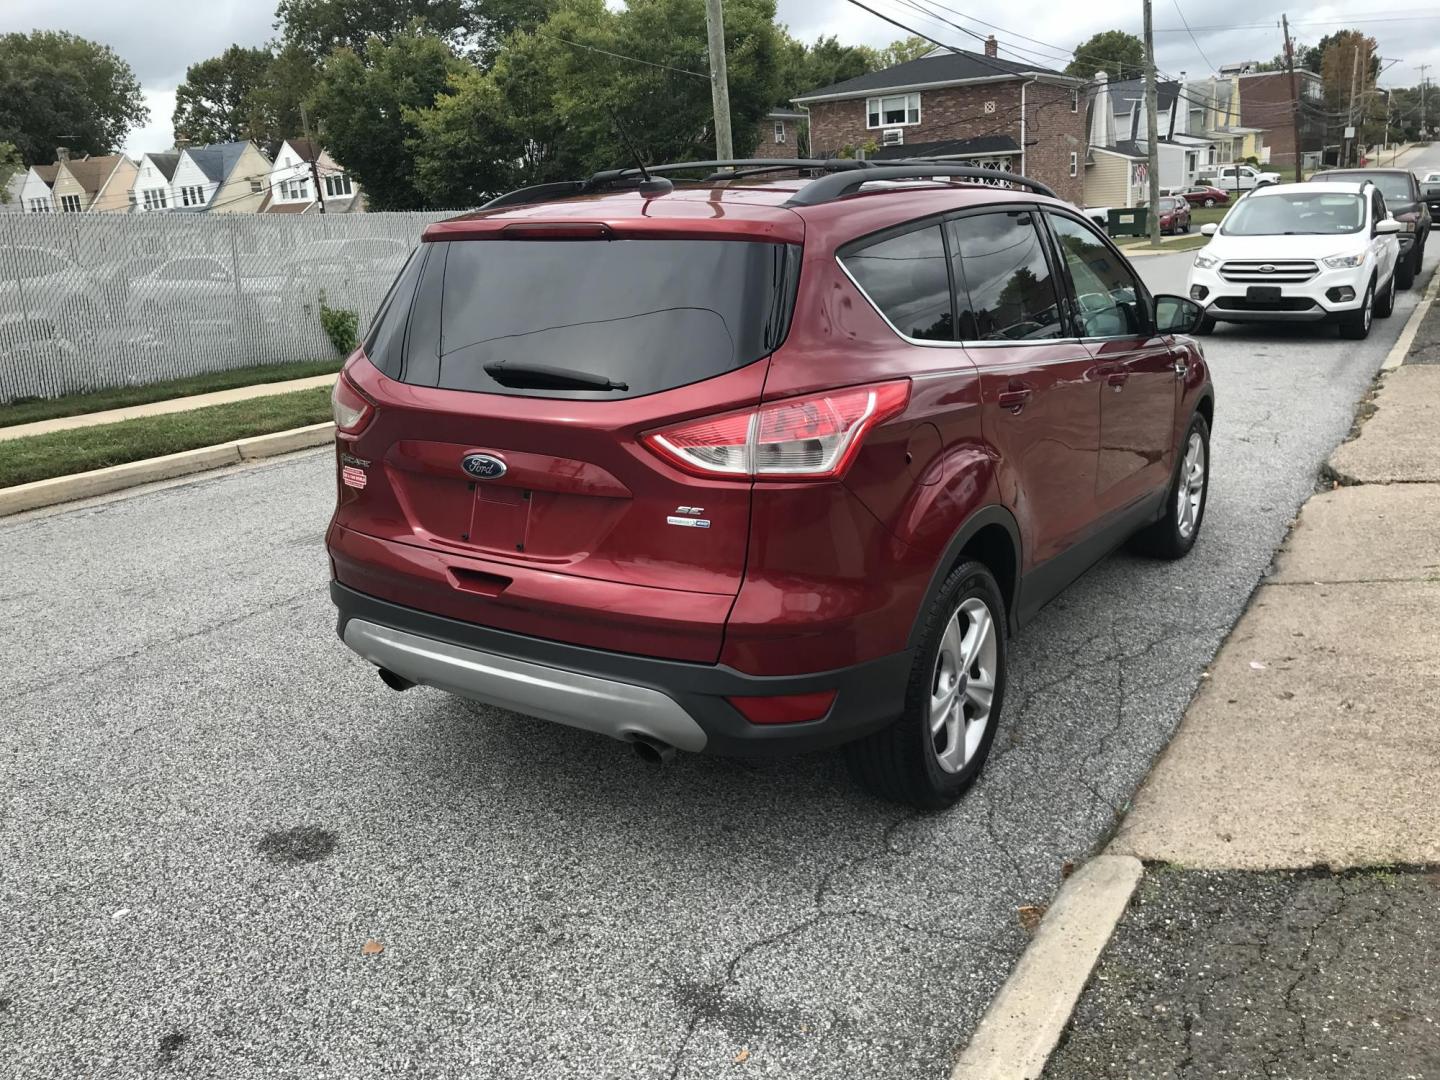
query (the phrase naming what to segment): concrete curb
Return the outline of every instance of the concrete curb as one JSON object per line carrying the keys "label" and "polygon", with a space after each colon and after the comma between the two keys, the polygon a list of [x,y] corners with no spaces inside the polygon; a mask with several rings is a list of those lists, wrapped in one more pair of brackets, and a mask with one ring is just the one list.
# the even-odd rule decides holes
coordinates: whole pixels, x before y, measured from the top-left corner
{"label": "concrete curb", "polygon": [[195,473],[326,444],[333,440],[334,423],[324,423],[263,435],[86,472],[37,481],[0,490],[0,517]]}
{"label": "concrete curb", "polygon": [[1126,855],[1100,855],[1087,862],[1066,881],[1016,966],[992,1002],[951,1074],[951,1080],[1037,1080],[1071,1018],[1071,1013],[1116,925],[1123,915],[1144,871],[1139,859]]}
{"label": "concrete curb", "polygon": [[1431,279],[1420,302],[1412,312],[1396,342],[1388,354],[1381,367],[1382,372],[1392,371],[1402,366],[1422,322],[1436,299],[1440,286],[1440,267],[1432,270]]}

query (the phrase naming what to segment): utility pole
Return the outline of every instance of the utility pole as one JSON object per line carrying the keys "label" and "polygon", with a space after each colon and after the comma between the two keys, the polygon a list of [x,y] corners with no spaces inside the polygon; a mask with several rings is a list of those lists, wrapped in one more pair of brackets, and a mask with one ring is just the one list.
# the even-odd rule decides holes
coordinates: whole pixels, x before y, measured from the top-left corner
{"label": "utility pole", "polygon": [[1149,220],[1150,245],[1158,248],[1161,244],[1159,194],[1159,158],[1157,132],[1157,95],[1151,0],[1143,0],[1143,20],[1145,63],[1145,101],[1147,124],[1147,157]]}
{"label": "utility pole", "polygon": [[1288,30],[1288,16],[1282,13],[1286,65],[1289,76],[1290,94],[1293,112],[1294,168],[1294,180],[1298,183],[1302,181],[1302,147],[1301,143],[1302,127],[1301,109],[1302,105],[1299,93],[1294,63],[1293,45]]}
{"label": "utility pole", "polygon": [[1355,101],[1357,89],[1357,79],[1359,67],[1360,48],[1357,40],[1352,53],[1352,75],[1349,102],[1347,110],[1347,126],[1353,133],[1350,140],[1350,145],[1346,163],[1353,165],[1358,164],[1358,149],[1359,127],[1355,118]]}
{"label": "utility pole", "polygon": [[300,112],[304,136],[313,154],[310,164],[310,169],[312,180],[315,186],[315,195],[318,205],[318,212],[323,215],[326,211],[318,170],[318,148],[311,139],[307,110],[303,102],[300,106]]}
{"label": "utility pole", "polygon": [[706,17],[717,156],[718,160],[734,160],[728,93],[728,85],[722,4],[720,0],[706,0]]}
{"label": "utility pole", "polygon": [[1425,139],[1427,131],[1426,124],[1426,103],[1427,79],[1425,73],[1430,64],[1421,64],[1417,66],[1421,76],[1420,87],[1420,128],[1421,142]]}

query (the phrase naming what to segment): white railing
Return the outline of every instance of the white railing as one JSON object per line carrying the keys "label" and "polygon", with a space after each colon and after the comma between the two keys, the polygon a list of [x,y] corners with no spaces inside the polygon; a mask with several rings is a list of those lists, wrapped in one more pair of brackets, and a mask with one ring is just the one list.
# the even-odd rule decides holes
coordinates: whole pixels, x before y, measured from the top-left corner
{"label": "white railing", "polygon": [[148,383],[237,367],[336,356],[318,318],[320,301],[357,312],[361,333],[426,225],[455,215],[449,211],[342,215],[139,214],[131,215],[0,215],[0,402]]}

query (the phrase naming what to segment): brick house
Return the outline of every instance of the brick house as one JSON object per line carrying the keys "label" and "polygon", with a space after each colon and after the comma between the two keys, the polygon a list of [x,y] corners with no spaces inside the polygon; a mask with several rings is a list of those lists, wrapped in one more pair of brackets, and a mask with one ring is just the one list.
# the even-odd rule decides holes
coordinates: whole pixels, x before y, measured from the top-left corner
{"label": "brick house", "polygon": [[[1265,142],[1270,151],[1268,164],[1272,166],[1293,166],[1295,162],[1295,137],[1293,117],[1296,106],[1291,93],[1289,73],[1284,72],[1246,72],[1233,77],[1238,86],[1241,125],[1263,129]],[[1318,167],[1325,137],[1323,80],[1312,71],[1297,69],[1295,73],[1300,99],[1300,129],[1302,163],[1312,168]]]}
{"label": "brick house", "polygon": [[1081,201],[1087,133],[1083,94],[1084,81],[1029,64],[1000,59],[993,36],[986,44],[984,54],[937,48],[921,58],[797,96],[794,103],[807,109],[810,119],[810,152],[817,157],[849,151],[860,152],[872,160],[925,157],[1021,173],[1050,185],[1064,200]]}
{"label": "brick house", "polygon": [[792,159],[808,156],[808,149],[805,144],[807,114],[799,111],[777,109],[769,112],[760,124],[760,132],[754,156],[763,158]]}

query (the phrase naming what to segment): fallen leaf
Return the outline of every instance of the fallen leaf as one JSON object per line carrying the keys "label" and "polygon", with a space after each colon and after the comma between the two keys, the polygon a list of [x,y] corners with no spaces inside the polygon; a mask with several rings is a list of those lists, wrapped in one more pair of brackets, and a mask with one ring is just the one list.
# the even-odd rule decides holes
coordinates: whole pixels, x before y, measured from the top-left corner
{"label": "fallen leaf", "polygon": [[751,1053],[747,1048],[743,1048],[735,1055],[734,1059],[735,1063],[742,1064],[750,1058]]}
{"label": "fallen leaf", "polygon": [[384,945],[375,939],[369,939],[362,947],[362,955],[376,955],[384,952]]}
{"label": "fallen leaf", "polygon": [[1251,661],[1249,665],[1252,670],[1265,670],[1267,666],[1263,663],[1258,661]]}
{"label": "fallen leaf", "polygon": [[1068,879],[1073,873],[1075,869],[1074,861],[1067,860],[1062,863],[1060,872],[1062,879]]}
{"label": "fallen leaf", "polygon": [[113,912],[111,916],[112,920],[118,920],[127,916],[130,912],[130,908],[122,908]]}
{"label": "fallen leaf", "polygon": [[1033,932],[1040,923],[1047,909],[1047,905],[1026,905],[1018,907],[1017,912],[1020,924],[1027,932]]}

